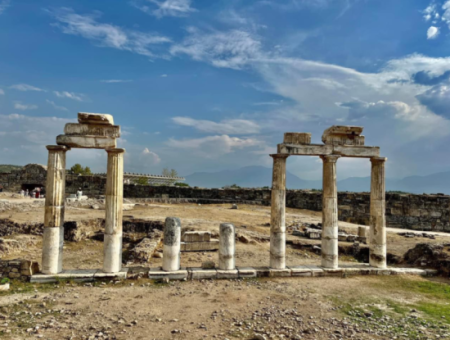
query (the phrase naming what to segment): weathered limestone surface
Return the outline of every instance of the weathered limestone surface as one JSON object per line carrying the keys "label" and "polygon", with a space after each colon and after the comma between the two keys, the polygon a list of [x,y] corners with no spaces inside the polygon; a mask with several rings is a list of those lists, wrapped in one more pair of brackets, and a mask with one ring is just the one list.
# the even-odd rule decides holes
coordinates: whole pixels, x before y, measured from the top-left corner
{"label": "weathered limestone surface", "polygon": [[285,233],[286,229],[285,224],[285,212],[286,180],[286,162],[287,156],[275,154],[277,155],[271,155],[274,161],[273,170],[272,195],[271,198],[271,219],[270,242],[270,267],[274,269],[285,269],[285,257],[286,237]]}
{"label": "weathered limestone surface", "polygon": [[86,124],[66,123],[64,130],[64,135],[83,136],[99,136],[115,138],[120,138],[120,126],[114,125],[90,124]]}
{"label": "weathered limestone surface", "polygon": [[74,148],[86,148],[97,149],[116,148],[116,139],[112,137],[94,136],[83,136],[63,135],[59,135],[56,139],[57,145],[63,145]]}
{"label": "weathered limestone surface", "polygon": [[219,270],[235,270],[235,260],[234,256],[235,252],[235,228],[233,224],[229,223],[222,223],[220,226],[220,235],[219,240],[220,244],[219,251]]}
{"label": "weathered limestone surface", "polygon": [[363,127],[353,126],[332,126],[324,131],[322,138],[323,143],[329,145],[350,145],[363,146],[365,141],[364,136],[360,136],[363,130]]}
{"label": "weathered limestone surface", "polygon": [[183,234],[182,241],[185,242],[209,242],[211,239],[211,232],[207,231],[187,231]]}
{"label": "weathered limestone surface", "polygon": [[47,146],[49,153],[48,159],[47,174],[44,223],[43,243],[42,264],[42,272],[49,274],[56,274],[62,271],[63,244],[64,238],[64,210],[66,153],[68,148],[64,146]]}
{"label": "weathered limestone surface", "polygon": [[89,113],[81,112],[79,113],[78,114],[78,119],[79,123],[84,124],[93,124],[110,125],[114,125],[114,121],[112,115],[107,114],[95,113]]}
{"label": "weathered limestone surface", "polygon": [[311,144],[311,133],[295,133],[291,132],[289,133],[285,133],[284,136],[284,143],[287,144],[304,144],[306,145]]}
{"label": "weathered limestone surface", "polygon": [[176,271],[180,269],[180,257],[181,227],[181,223],[179,218],[173,217],[167,217],[165,221],[164,233],[163,248],[163,265],[162,269],[165,271]]}
{"label": "weathered limestone surface", "polygon": [[317,144],[305,145],[283,144],[278,144],[278,154],[293,155],[319,156],[336,154],[345,157],[366,158],[379,157],[379,147],[366,146],[350,145],[325,145]]}
{"label": "weathered limestone surface", "polygon": [[386,268],[387,265],[386,260],[386,235],[385,204],[385,166],[386,158],[379,157],[371,159],[372,166],[371,181],[370,221],[369,242],[370,255],[369,256],[369,262],[371,266],[379,268]]}
{"label": "weathered limestone surface", "polygon": [[336,163],[339,156],[333,156],[322,156],[323,164],[323,208],[322,212],[323,216],[322,225],[322,266],[326,268],[331,268],[333,269],[338,268],[338,221],[337,198],[336,173]]}
{"label": "weathered limestone surface", "polygon": [[122,267],[122,228],[123,212],[122,208],[123,202],[123,160],[125,149],[116,148],[106,150],[108,154],[107,169],[108,177],[107,175],[105,207],[106,212],[105,219],[104,254],[104,258],[103,271],[107,273],[115,273],[120,271]]}

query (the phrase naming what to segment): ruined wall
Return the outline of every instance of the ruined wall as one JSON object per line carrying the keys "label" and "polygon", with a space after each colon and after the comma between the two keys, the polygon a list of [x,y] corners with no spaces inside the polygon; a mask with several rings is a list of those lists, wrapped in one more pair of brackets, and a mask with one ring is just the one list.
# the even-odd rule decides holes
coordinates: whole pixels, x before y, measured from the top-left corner
{"label": "ruined wall", "polygon": [[[408,229],[442,231],[450,232],[450,196],[440,195],[404,195],[387,193],[386,198],[386,218],[388,226]],[[159,186],[137,186],[132,184],[126,185],[124,187],[124,198],[130,198],[189,201],[206,204],[211,203],[250,203],[266,205],[270,205],[271,190],[265,189],[207,189],[183,187]],[[370,216],[370,193],[351,193],[339,192],[338,196],[339,212],[339,220],[368,225]],[[19,191],[24,183],[45,185],[46,170],[44,166],[33,164],[29,164],[24,169],[5,174],[0,174],[0,182],[4,187],[6,191]],[[66,173],[66,194],[75,194],[78,188],[82,188],[84,194],[93,197],[105,194],[106,178],[95,176],[79,176]],[[303,190],[288,190],[286,196],[286,207],[322,211],[322,196],[320,192],[314,192]]]}
{"label": "ruined wall", "polygon": [[0,279],[5,278],[22,280],[23,281],[28,281],[30,277],[34,274],[40,272],[38,262],[18,259],[14,260],[0,260]]}

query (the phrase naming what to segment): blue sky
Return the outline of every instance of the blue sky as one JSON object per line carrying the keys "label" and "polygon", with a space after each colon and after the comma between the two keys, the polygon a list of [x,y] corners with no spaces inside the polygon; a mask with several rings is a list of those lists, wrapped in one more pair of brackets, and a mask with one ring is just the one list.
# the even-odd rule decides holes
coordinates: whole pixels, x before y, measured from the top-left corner
{"label": "blue sky", "polygon": [[[46,145],[55,143],[55,136],[63,133],[64,124],[76,120],[77,112],[111,113],[124,132],[118,145],[127,149],[125,169],[132,172],[160,173],[163,167],[175,168],[182,176],[198,171],[215,171],[251,165],[271,166],[270,153],[274,153],[285,132],[311,132],[313,141],[319,144],[323,130],[332,125],[360,125],[365,127],[366,145],[379,145],[383,156],[388,157],[387,176],[394,177],[450,171],[450,113],[450,1],[384,0],[306,0],[212,1],[202,0],[58,1],[0,0],[0,163],[17,164],[46,163]],[[322,162],[317,158],[290,157],[287,169],[304,179],[320,179]],[[76,162],[88,165],[95,171],[104,171],[106,160],[105,151],[72,150],[68,155],[69,166]],[[370,175],[370,164],[367,160],[341,159],[338,163],[339,178]]]}

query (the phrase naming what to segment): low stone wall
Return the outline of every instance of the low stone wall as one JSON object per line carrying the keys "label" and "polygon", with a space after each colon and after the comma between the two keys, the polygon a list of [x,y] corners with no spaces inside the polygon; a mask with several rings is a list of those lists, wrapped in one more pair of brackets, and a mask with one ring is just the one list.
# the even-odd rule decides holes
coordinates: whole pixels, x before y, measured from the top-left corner
{"label": "low stone wall", "polygon": [[0,278],[18,279],[24,281],[28,281],[31,276],[39,272],[39,266],[37,262],[33,261],[24,260],[18,259],[13,260],[0,260]]}
{"label": "low stone wall", "polygon": [[[390,194],[386,193],[386,216],[387,226],[392,227],[408,229],[450,232],[450,196],[438,195]],[[160,187],[124,185],[124,196],[128,198],[140,198],[146,201],[151,201],[181,203],[187,202],[207,204],[212,203],[250,203],[266,205],[270,205],[271,190],[267,189],[201,189],[178,187]],[[370,225],[370,193],[352,193],[338,192],[339,220],[359,224]],[[304,209],[315,211],[322,211],[322,193],[305,190],[287,190],[286,197],[286,207]]]}

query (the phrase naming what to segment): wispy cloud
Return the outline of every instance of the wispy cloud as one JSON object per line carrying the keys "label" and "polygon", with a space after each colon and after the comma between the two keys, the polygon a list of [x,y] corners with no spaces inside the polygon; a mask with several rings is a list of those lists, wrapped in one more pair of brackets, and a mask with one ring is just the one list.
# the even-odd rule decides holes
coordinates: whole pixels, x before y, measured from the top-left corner
{"label": "wispy cloud", "polygon": [[195,60],[208,62],[217,67],[224,67],[228,68],[239,69],[250,62],[254,58],[261,55],[261,42],[248,32],[239,30],[234,30],[223,32],[218,31],[206,32],[201,31],[191,26],[188,30],[189,36],[180,44],[173,45],[170,50],[173,55],[182,54],[186,54]]}
{"label": "wispy cloud", "polygon": [[221,155],[233,152],[237,149],[241,149],[255,146],[260,147],[261,143],[259,140],[251,138],[245,138],[231,137],[227,135],[217,135],[213,136],[208,136],[203,138],[178,140],[174,139],[169,139],[166,143],[168,146],[180,149],[190,149],[207,158],[215,158]]}
{"label": "wispy cloud", "polygon": [[172,41],[164,36],[153,33],[146,33],[122,28],[113,24],[101,23],[97,21],[98,15],[81,15],[76,13],[71,9],[63,8],[55,12],[51,12],[58,21],[55,25],[61,29],[63,33],[80,36],[92,41],[99,46],[113,48],[128,51],[149,57],[157,57],[151,49],[156,45]]}
{"label": "wispy cloud", "polygon": [[260,132],[260,128],[258,124],[250,120],[238,119],[225,120],[218,123],[216,122],[205,120],[199,120],[188,117],[175,117],[171,119],[175,123],[179,125],[192,127],[200,131],[210,133],[227,134],[254,134]]}
{"label": "wispy cloud", "polygon": [[[166,0],[162,1],[154,0],[148,0],[145,2],[133,2],[132,5],[142,11],[148,14],[155,16],[159,18],[166,16],[180,17],[184,17],[197,10],[191,7],[191,0]],[[145,3],[150,3],[150,6]]]}
{"label": "wispy cloud", "polygon": [[10,6],[11,2],[10,0],[0,0],[0,14],[1,14]]}
{"label": "wispy cloud", "polygon": [[37,109],[38,107],[37,105],[29,104],[24,104],[20,102],[16,102],[14,105],[14,108],[20,110],[30,110]]}
{"label": "wispy cloud", "polygon": [[78,101],[84,101],[85,95],[72,92],[64,91],[54,91],[54,93],[57,97],[62,98],[66,98]]}
{"label": "wispy cloud", "polygon": [[46,92],[47,91],[40,88],[31,85],[25,84],[17,84],[15,85],[10,86],[11,89],[13,89],[25,92],[28,91]]}
{"label": "wispy cloud", "polygon": [[0,95],[5,95],[5,93],[3,89],[0,89]]}
{"label": "wispy cloud", "polygon": [[128,80],[114,79],[110,79],[108,80],[101,80],[101,82],[106,83],[123,83],[132,82],[132,80]]}
{"label": "wispy cloud", "polygon": [[55,108],[55,109],[63,111],[68,111],[68,109],[66,107],[57,105],[58,104],[54,104],[56,103],[47,99],[46,102]]}
{"label": "wispy cloud", "polygon": [[169,76],[166,74],[162,74],[161,73],[160,77],[164,78]]}

